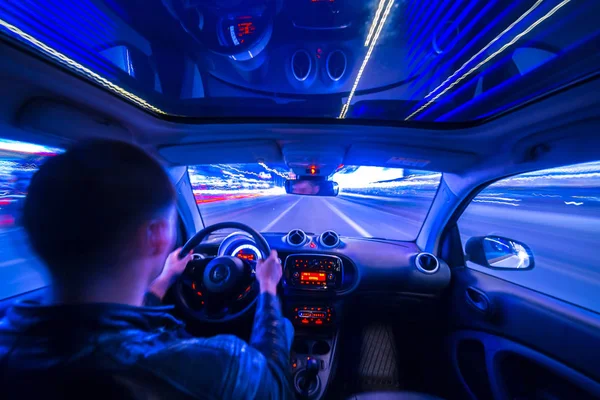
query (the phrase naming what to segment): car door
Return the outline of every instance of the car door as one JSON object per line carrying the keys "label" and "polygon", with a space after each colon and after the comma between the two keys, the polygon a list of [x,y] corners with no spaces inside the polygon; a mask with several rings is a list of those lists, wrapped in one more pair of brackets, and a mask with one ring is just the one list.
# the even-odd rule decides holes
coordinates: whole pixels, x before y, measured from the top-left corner
{"label": "car door", "polygon": [[448,301],[450,334],[447,341],[458,398],[495,399],[585,399],[600,398],[600,265],[598,250],[600,246],[600,162],[551,169],[505,178],[485,188],[467,204],[462,213],[449,226],[443,239],[443,257],[453,264],[452,283]]}

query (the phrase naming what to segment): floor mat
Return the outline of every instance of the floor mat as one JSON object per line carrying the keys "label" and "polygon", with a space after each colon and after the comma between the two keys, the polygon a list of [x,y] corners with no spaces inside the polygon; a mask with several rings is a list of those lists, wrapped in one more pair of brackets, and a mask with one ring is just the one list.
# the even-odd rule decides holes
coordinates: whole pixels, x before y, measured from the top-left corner
{"label": "floor mat", "polygon": [[357,375],[356,387],[354,388],[357,392],[383,390],[397,390],[401,389],[401,382],[399,369],[397,363],[398,356],[392,329],[389,325],[375,324],[377,325],[369,325],[362,331],[361,344]]}

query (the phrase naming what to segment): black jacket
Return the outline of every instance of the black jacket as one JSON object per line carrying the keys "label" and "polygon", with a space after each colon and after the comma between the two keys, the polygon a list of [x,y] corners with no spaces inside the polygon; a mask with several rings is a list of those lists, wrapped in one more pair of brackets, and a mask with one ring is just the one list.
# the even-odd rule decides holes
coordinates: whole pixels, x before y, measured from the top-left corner
{"label": "black jacket", "polygon": [[[249,344],[232,335],[222,335],[210,338],[192,338],[184,329],[183,323],[169,314],[170,307],[137,307],[113,304],[64,305],[44,306],[23,301],[10,308],[0,324],[0,369],[2,393],[8,393],[10,388],[20,387],[14,394],[22,399],[24,392],[40,384],[35,377],[42,377],[44,382],[53,382],[52,376],[75,376],[83,371],[100,375],[131,377],[141,377],[142,386],[161,387],[162,395],[157,392],[139,396],[144,387],[135,395],[139,398],[265,399],[284,399],[293,398],[290,376],[289,356],[293,333],[290,322],[282,316],[278,298],[264,293],[259,297],[251,340]],[[102,384],[94,390],[102,390],[107,386]],[[74,384],[83,380],[77,378]]]}

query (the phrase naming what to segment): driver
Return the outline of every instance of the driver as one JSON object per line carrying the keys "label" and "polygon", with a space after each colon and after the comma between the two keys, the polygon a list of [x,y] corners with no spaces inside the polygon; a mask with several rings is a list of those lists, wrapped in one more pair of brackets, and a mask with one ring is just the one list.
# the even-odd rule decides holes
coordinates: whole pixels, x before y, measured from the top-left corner
{"label": "driver", "polygon": [[[176,193],[167,174],[157,161],[138,148],[126,143],[104,140],[96,140],[78,144],[64,153],[48,160],[33,177],[24,206],[23,222],[33,249],[45,264],[53,284],[49,298],[43,302],[21,301],[12,306],[0,323],[0,384],[3,398],[32,398],[35,394],[48,398],[151,398],[270,399],[293,398],[289,373],[289,356],[293,332],[290,322],[283,317],[276,293],[282,270],[275,251],[257,265],[256,276],[260,289],[250,343],[231,335],[222,335],[209,338],[194,338],[185,331],[183,323],[170,315],[171,307],[149,307],[148,299],[161,299],[184,269],[191,255],[178,259],[179,250],[173,251],[177,228]],[[65,390],[86,391],[66,394]]]}

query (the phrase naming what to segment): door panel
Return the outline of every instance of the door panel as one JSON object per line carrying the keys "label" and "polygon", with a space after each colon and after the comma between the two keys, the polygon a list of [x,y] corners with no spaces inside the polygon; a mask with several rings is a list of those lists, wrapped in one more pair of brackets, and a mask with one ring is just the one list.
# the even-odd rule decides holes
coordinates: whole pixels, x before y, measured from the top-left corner
{"label": "door panel", "polygon": [[[466,267],[453,269],[449,316],[452,334],[448,337],[454,369],[471,398],[486,399],[527,399],[600,398],[600,315],[546,295]],[[484,310],[474,304],[487,302]]]}

